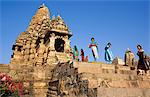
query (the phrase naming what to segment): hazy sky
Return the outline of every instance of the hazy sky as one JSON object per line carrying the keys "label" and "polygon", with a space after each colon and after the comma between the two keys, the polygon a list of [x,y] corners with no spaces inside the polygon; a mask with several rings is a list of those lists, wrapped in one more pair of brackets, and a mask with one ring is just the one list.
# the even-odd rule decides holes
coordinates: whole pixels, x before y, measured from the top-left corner
{"label": "hazy sky", "polygon": [[12,46],[20,33],[26,30],[32,17],[36,12],[39,6],[44,2],[47,7],[48,7],[52,17],[53,15],[57,16],[59,13],[69,27],[73,34],[71,38],[71,46],[77,45],[79,51],[82,47],[85,51],[85,55],[88,55],[91,62],[93,58],[91,51],[88,47],[91,37],[95,37],[95,39],[99,45],[99,53],[100,57],[99,61],[104,61],[104,48],[108,41],[112,43],[112,51],[114,55],[119,57],[124,58],[124,53],[128,47],[136,54],[137,51],[136,46],[137,44],[141,44],[146,53],[150,55],[150,29],[149,31],[150,17],[150,2],[147,0],[122,0],[124,1],[116,0],[105,0],[107,1],[101,0],[81,0],[83,1],[75,0],[70,1],[68,0],[61,1],[59,0],[56,1],[52,0],[25,0],[21,1],[17,0],[0,0],[0,63],[4,63],[8,64],[10,60],[12,53]]}

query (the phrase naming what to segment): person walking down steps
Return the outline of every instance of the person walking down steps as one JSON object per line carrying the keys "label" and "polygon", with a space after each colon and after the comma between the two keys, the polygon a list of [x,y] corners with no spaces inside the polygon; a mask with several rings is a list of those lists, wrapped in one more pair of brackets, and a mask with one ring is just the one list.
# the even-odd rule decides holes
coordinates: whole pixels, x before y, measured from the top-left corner
{"label": "person walking down steps", "polygon": [[91,41],[91,45],[90,43],[89,48],[90,48],[92,49],[92,53],[95,61],[97,61],[98,58],[99,60],[98,49],[98,45],[96,41],[95,43],[95,40],[92,36]]}
{"label": "person walking down steps", "polygon": [[105,61],[108,63],[112,63],[113,59],[113,55],[111,50],[110,49],[111,45],[110,41],[109,44],[108,42],[105,48]]}

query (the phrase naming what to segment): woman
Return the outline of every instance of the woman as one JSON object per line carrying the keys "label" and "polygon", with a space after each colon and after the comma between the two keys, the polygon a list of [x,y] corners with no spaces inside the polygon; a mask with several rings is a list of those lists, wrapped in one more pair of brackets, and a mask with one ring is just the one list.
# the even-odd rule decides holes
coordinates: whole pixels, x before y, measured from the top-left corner
{"label": "woman", "polygon": [[94,38],[91,38],[91,44],[89,46],[90,49],[91,47],[93,55],[95,61],[97,61],[98,57],[99,59],[98,50],[98,45],[95,41]]}
{"label": "woman", "polygon": [[74,47],[73,54],[74,60],[79,61],[79,57],[78,59],[79,54],[76,44]]}
{"label": "woman", "polygon": [[108,42],[105,48],[105,61],[109,63],[111,63],[113,60],[113,55],[111,50],[110,49],[111,45],[110,41],[109,44]]}
{"label": "woman", "polygon": [[84,62],[84,52],[82,48],[81,51],[81,61]]}
{"label": "woman", "polygon": [[138,64],[137,68],[139,72],[139,70],[144,70],[145,72],[146,74],[146,72],[149,68],[146,63],[145,61],[147,61],[145,59],[144,50],[143,50],[141,45],[137,45],[137,49],[138,49],[137,55],[139,56]]}

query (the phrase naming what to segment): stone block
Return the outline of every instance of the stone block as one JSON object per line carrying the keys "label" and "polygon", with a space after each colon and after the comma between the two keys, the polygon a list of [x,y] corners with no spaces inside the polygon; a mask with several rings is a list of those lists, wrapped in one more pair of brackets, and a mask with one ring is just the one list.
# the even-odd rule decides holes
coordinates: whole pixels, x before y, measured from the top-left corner
{"label": "stone block", "polygon": [[115,70],[113,69],[102,69],[102,73],[110,73],[115,74]]}
{"label": "stone block", "polygon": [[139,84],[138,81],[130,81],[129,83],[131,88],[139,88]]}
{"label": "stone block", "polygon": [[140,88],[149,88],[150,90],[150,81],[138,81],[139,87]]}
{"label": "stone block", "polygon": [[11,70],[10,69],[9,65],[4,64],[0,64],[0,72],[7,73]]}
{"label": "stone block", "polygon": [[33,88],[37,89],[38,87],[38,89],[42,88],[46,88],[47,84],[46,82],[42,81],[37,81],[33,83]]}
{"label": "stone block", "polygon": [[115,65],[109,64],[102,64],[101,67],[103,69],[110,69],[115,70]]}
{"label": "stone block", "polygon": [[109,83],[110,87],[117,88],[129,88],[130,86],[128,81],[122,81],[116,80],[114,81],[110,81]]}
{"label": "stone block", "polygon": [[94,79],[88,79],[89,83],[88,88],[97,88],[98,86],[98,81]]}
{"label": "stone block", "polygon": [[32,97],[48,97],[46,96],[47,94],[47,88],[38,88],[34,89],[34,91]]}
{"label": "stone block", "polygon": [[97,93],[98,96],[96,97],[150,97],[150,89],[143,89],[129,88],[98,88],[97,92],[98,90],[98,95]]}
{"label": "stone block", "polygon": [[[78,62],[76,62],[74,63],[74,67],[78,68],[78,71],[79,73],[82,73],[82,72],[87,72],[87,73],[100,73],[101,71],[100,65],[97,64],[90,64],[86,62],[83,62],[82,64],[81,62],[78,63]],[[80,63],[81,63],[81,64]]]}

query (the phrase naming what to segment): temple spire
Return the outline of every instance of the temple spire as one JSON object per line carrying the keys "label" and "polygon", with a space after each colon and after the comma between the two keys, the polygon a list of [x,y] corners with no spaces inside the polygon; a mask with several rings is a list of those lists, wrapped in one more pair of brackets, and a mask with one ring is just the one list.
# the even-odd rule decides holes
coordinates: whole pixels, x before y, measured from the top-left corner
{"label": "temple spire", "polygon": [[50,13],[47,7],[46,7],[44,3],[38,8],[38,9],[35,15],[33,16],[31,21],[27,30],[29,33],[34,33],[36,29],[40,29],[41,28],[37,28],[39,25],[40,27],[44,20],[45,21],[50,21]]}
{"label": "temple spire", "polygon": [[42,3],[42,5],[38,8],[41,8],[46,7],[44,3]]}

